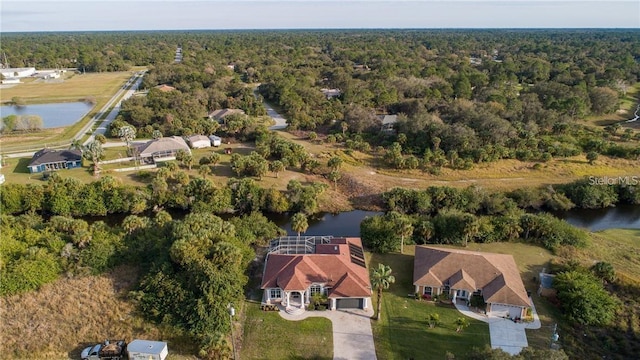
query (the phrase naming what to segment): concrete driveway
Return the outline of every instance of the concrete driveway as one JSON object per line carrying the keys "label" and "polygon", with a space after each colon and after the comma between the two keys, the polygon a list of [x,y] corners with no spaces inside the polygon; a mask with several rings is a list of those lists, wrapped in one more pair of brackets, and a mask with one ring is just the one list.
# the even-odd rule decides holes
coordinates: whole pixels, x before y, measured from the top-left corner
{"label": "concrete driveway", "polygon": [[518,354],[523,348],[528,346],[528,343],[524,324],[520,323],[514,323],[512,320],[499,318],[493,318],[489,323],[490,336],[492,348],[499,348],[512,355]]}
{"label": "concrete driveway", "polygon": [[532,314],[535,321],[528,323],[515,323],[511,320],[497,317],[482,315],[469,310],[467,306],[455,304],[456,308],[462,313],[467,316],[488,323],[489,325],[491,345],[492,348],[499,348],[512,355],[519,354],[522,349],[528,345],[525,329],[539,329],[541,324],[532,299],[530,298],[532,306]]}
{"label": "concrete driveway", "polygon": [[347,310],[325,311],[306,311],[299,315],[294,315],[288,314],[284,311],[280,311],[280,315],[287,320],[297,321],[311,317],[324,317],[332,320],[333,338],[333,348],[334,360],[375,360],[376,356],[370,319],[373,314],[373,309],[364,310],[356,309],[351,309]]}

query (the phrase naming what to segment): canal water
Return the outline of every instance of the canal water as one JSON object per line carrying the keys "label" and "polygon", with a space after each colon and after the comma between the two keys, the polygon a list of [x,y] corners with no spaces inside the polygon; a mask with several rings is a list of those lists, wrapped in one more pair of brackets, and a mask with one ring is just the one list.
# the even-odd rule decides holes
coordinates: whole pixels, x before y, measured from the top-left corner
{"label": "canal water", "polygon": [[[554,215],[565,220],[571,224],[592,231],[597,231],[615,228],[621,228],[640,229],[640,206],[626,205],[621,205],[610,208],[590,210],[586,209],[575,209],[564,212],[555,212]],[[354,210],[335,214],[329,213],[318,213],[308,218],[309,227],[304,234],[317,236],[324,235],[360,237],[360,223],[367,217],[382,215],[382,212]],[[298,235],[291,228],[291,214],[265,214],[265,216],[286,231],[290,235]],[[122,214],[113,214],[106,217],[84,217],[88,222],[104,221],[111,225],[120,224],[126,215]],[[182,219],[188,212],[182,210],[170,209],[173,219],[178,220]],[[229,214],[221,217],[227,218]],[[150,212],[147,216],[153,216]]]}
{"label": "canal water", "polygon": [[16,106],[10,105],[0,106],[0,117],[3,118],[10,115],[36,115],[42,118],[43,122],[44,128],[53,128],[69,126],[80,120],[93,108],[93,104],[82,102],[72,102],[68,103],[58,103],[40,104],[21,106]]}
{"label": "canal water", "polygon": [[[640,206],[626,205],[620,205],[616,207],[592,210],[588,209],[574,209],[565,212],[553,213],[558,217],[565,220],[572,225],[592,231],[597,231],[615,228],[625,228],[640,229]],[[306,235],[360,236],[360,223],[364,218],[382,214],[381,212],[355,210],[336,214],[324,213],[318,214],[308,220],[309,227],[305,234]],[[291,230],[290,215],[273,215],[267,215],[267,217],[286,230],[289,235],[297,235]]]}

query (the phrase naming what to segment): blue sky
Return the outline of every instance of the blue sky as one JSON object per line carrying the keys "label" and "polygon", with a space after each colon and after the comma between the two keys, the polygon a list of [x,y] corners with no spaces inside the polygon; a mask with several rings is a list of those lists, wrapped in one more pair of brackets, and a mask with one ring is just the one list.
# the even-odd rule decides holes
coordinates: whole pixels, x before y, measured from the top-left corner
{"label": "blue sky", "polygon": [[399,0],[393,1],[373,0],[328,0],[320,1],[298,0],[198,0],[70,0],[2,0],[0,7],[0,32],[37,31],[140,30],[231,29],[369,28],[640,28],[640,0],[589,1],[515,0],[486,1],[482,0]]}

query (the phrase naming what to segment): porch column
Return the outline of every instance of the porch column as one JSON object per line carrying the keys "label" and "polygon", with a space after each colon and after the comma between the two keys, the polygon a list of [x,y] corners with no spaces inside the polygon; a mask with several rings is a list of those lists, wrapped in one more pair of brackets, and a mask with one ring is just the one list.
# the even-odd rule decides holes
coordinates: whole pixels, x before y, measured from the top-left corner
{"label": "porch column", "polygon": [[363,297],[363,309],[367,309],[368,307],[368,301],[369,299],[365,297],[364,299]]}
{"label": "porch column", "polygon": [[301,308],[303,308],[305,304],[305,291],[300,291],[301,297]]}
{"label": "porch column", "polygon": [[450,292],[453,292],[452,301],[455,303],[457,295],[457,290],[451,289]]}
{"label": "porch column", "polygon": [[415,285],[415,293],[419,293],[419,285]]}
{"label": "porch column", "polygon": [[270,289],[268,288],[267,288],[264,290],[266,294],[265,298],[266,296],[266,303],[269,304],[271,303],[270,293]]}
{"label": "porch column", "polygon": [[290,303],[290,294],[289,292],[285,292],[286,296],[286,305],[284,306],[289,307]]}
{"label": "porch column", "polygon": [[334,298],[330,298],[330,310],[336,310],[336,299]]}

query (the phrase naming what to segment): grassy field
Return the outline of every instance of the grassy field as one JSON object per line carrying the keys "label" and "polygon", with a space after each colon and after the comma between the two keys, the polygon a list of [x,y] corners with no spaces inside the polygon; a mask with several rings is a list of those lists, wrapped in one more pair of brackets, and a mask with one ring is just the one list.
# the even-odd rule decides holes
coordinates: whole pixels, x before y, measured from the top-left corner
{"label": "grassy field", "polygon": [[288,321],[284,319],[276,312],[265,312],[260,309],[259,303],[247,302],[245,308],[245,318],[242,347],[239,351],[241,359],[307,359],[326,360],[333,359],[333,337],[331,320],[324,318],[309,318],[302,321]]}
{"label": "grassy field", "polygon": [[589,246],[566,255],[566,257],[578,260],[587,266],[599,261],[605,261],[611,263],[618,274],[640,285],[640,229],[610,229],[604,231],[592,233]]}
{"label": "grassy field", "polygon": [[152,325],[137,314],[132,303],[126,300],[128,292],[137,281],[136,268],[121,267],[108,274],[73,278],[63,278],[36,291],[21,295],[0,298],[0,310],[2,326],[2,341],[0,341],[0,352],[3,358],[26,359],[78,359],[83,348],[106,339],[124,339],[129,341],[135,338],[164,340],[168,342],[170,355],[168,359],[184,360],[196,358],[187,354],[198,353],[193,345],[182,335],[173,330]]}
{"label": "grassy field", "polygon": [[21,84],[8,88],[3,88],[0,94],[0,103],[5,103],[10,102],[13,97],[18,97],[23,99],[28,104],[59,102],[70,102],[89,97],[95,97],[97,101],[102,98],[106,99],[110,99],[117,90],[133,75],[133,71],[95,73],[78,74],[70,71],[64,74],[64,81],[48,83],[40,80],[33,81]]}
{"label": "grassy field", "polygon": [[[457,358],[467,354],[473,347],[483,347],[490,344],[488,324],[470,318],[470,326],[460,333],[455,332],[454,320],[462,315],[452,306],[443,306],[424,301],[418,301],[413,298],[414,288],[412,284],[413,264],[413,247],[407,246],[404,254],[368,254],[370,269],[380,263],[391,266],[396,282],[383,294],[380,320],[372,322],[376,352],[378,359],[445,359],[447,352],[453,353]],[[427,318],[432,312],[440,315],[441,326],[432,329],[428,328]],[[373,306],[376,306],[376,300],[374,295]]]}
{"label": "grassy field", "polygon": [[86,123],[92,117],[101,109],[132,75],[133,71],[119,72],[77,74],[73,72],[67,72],[64,76],[64,81],[48,83],[38,80],[31,81],[8,88],[3,89],[0,93],[0,103],[9,103],[13,97],[20,97],[28,104],[81,101],[90,97],[95,100],[95,106],[83,119],[71,126],[61,128],[49,129],[27,134],[15,134],[3,135],[0,141],[0,146],[4,152],[12,150],[20,150],[26,147],[50,145],[70,140]]}

